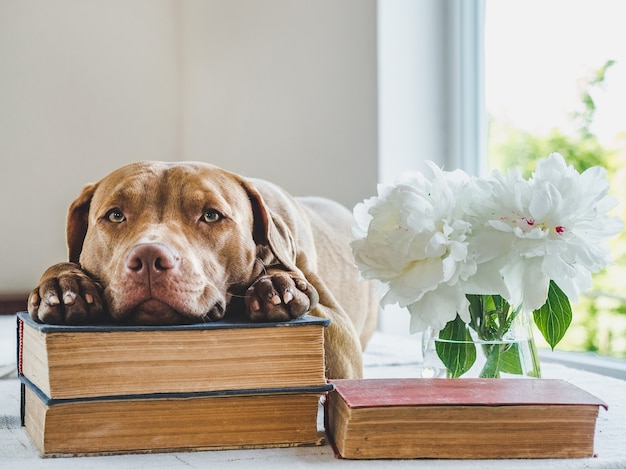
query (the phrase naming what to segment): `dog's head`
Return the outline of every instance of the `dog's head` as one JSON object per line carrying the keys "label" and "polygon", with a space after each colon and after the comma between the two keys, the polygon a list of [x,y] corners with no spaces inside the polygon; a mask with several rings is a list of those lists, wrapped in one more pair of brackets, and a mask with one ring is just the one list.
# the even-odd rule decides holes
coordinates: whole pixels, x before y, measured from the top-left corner
{"label": "dog's head", "polygon": [[123,166],[97,183],[86,186],[68,210],[67,237],[70,261],[77,262],[103,287],[105,305],[114,319],[139,324],[175,324],[221,319],[233,295],[240,295],[268,264],[281,264],[290,270],[295,270],[295,246],[289,232],[267,207],[260,193],[249,180],[211,165],[200,163],[177,163],[142,162]]}

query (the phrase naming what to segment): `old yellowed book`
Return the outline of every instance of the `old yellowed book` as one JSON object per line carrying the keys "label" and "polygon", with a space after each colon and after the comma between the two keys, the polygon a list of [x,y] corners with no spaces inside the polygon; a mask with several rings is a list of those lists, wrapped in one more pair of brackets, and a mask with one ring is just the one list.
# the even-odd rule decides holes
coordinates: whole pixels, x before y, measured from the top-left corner
{"label": "old yellowed book", "polygon": [[192,392],[317,386],[325,384],[324,330],[330,321],[309,316],[285,322],[269,323],[253,323],[242,321],[228,321],[176,326],[68,326],[46,325],[34,322],[27,313],[18,313],[18,362],[19,374],[27,379],[51,399],[61,399],[134,394]]}
{"label": "old yellowed book", "polygon": [[326,430],[339,455],[350,459],[441,458],[464,459],[530,458],[581,458],[593,456],[595,427],[599,409],[607,406],[601,400],[564,381],[541,379],[366,379],[362,380],[331,380],[336,390],[329,394],[326,407]]}
{"label": "old yellowed book", "polygon": [[108,397],[102,399],[90,398],[52,401],[27,383],[24,388],[23,403],[24,427],[34,445],[42,456],[65,456],[107,454],[279,447],[322,444],[324,435],[318,432],[317,419],[320,396],[328,390],[328,386],[286,390],[282,392],[249,391],[242,393],[233,391],[189,394]]}

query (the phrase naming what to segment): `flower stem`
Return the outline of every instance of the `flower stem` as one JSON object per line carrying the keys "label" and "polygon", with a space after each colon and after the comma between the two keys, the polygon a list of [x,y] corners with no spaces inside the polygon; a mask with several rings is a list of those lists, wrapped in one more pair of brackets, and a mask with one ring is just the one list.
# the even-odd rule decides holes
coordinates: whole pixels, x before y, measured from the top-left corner
{"label": "flower stem", "polygon": [[470,314],[471,320],[470,325],[476,332],[479,339],[486,342],[481,344],[486,361],[479,377],[490,378],[500,378],[502,354],[510,349],[510,344],[498,343],[503,341],[505,335],[509,330],[513,321],[519,312],[519,308],[513,310],[508,302],[498,295],[467,295],[470,305]]}
{"label": "flower stem", "polygon": [[486,362],[481,371],[479,377],[482,378],[500,378],[500,364],[501,350],[502,344],[482,344],[483,352],[486,358]]}

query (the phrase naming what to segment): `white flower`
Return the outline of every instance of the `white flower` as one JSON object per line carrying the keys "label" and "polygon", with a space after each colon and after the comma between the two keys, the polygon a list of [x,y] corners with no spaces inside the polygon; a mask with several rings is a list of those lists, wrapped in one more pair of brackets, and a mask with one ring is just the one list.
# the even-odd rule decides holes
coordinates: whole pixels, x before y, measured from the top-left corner
{"label": "white flower", "polygon": [[577,301],[579,294],[591,285],[591,274],[603,268],[610,261],[606,238],[621,232],[623,225],[620,219],[607,216],[616,201],[607,195],[609,186],[604,168],[594,167],[580,174],[558,154],[552,154],[547,158],[540,160],[531,179],[526,180],[515,170],[503,175],[497,172],[485,180],[470,177],[462,171],[445,172],[429,162],[430,176],[415,173],[406,175],[393,186],[379,186],[378,195],[355,206],[354,213],[357,223],[354,232],[356,239],[352,244],[356,262],[364,278],[380,280],[385,285],[381,304],[398,304],[411,312],[411,331],[416,332],[430,327],[439,331],[458,314],[467,324],[470,320],[466,295],[500,295],[515,307],[531,312],[543,306],[547,298],[550,281],[554,281],[570,300]]}
{"label": "white flower", "polygon": [[387,290],[382,299],[381,304],[397,303],[402,307],[408,306],[412,315],[411,330],[418,331],[428,327],[441,328],[458,313],[465,319],[469,320],[464,284],[476,271],[476,263],[468,249],[467,235],[471,230],[471,224],[464,219],[464,207],[470,200],[475,189],[473,181],[462,171],[444,172],[433,164],[429,164],[432,175],[428,178],[419,173],[406,175],[391,187],[380,186],[378,195],[356,206],[354,212],[358,225],[353,232],[357,238],[352,244],[356,262],[364,278],[380,280],[386,284]]}
{"label": "white flower", "polygon": [[600,270],[609,262],[609,250],[605,237],[618,234],[622,227],[621,220],[607,216],[607,212],[616,204],[607,194],[609,185],[602,168],[594,167],[581,174],[566,164],[562,156],[555,153],[538,162],[535,172],[530,180],[524,180],[518,172],[512,171],[505,176],[495,173],[491,179],[493,195],[476,203],[480,228],[476,228],[476,237],[490,248],[481,250],[479,261],[490,260],[500,266],[500,271],[511,295],[503,295],[511,304],[520,305],[527,311],[535,311],[546,302],[550,280],[554,281],[572,301],[577,301],[579,294],[591,286],[591,273]]}

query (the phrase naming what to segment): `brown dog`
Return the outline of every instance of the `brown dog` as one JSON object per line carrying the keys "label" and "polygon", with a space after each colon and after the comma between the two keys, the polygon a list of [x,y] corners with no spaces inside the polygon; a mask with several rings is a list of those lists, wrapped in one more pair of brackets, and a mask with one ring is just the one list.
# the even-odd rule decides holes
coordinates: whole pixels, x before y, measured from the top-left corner
{"label": "brown dog", "polygon": [[332,320],[325,334],[327,372],[328,378],[354,378],[362,375],[361,351],[375,328],[378,304],[372,293],[372,285],[359,280],[349,244],[352,215],[347,209],[329,200],[318,198],[294,198],[271,183],[247,179],[205,163],[177,163],[141,162],[122,167],[95,184],[87,185],[69,209],[67,231],[70,262],[57,264],[49,268],[29,297],[28,310],[35,320],[48,323],[85,324],[110,317],[117,322],[160,325],[220,320],[226,314],[235,314],[238,306],[254,321],[280,321],[298,317],[307,313]]}

